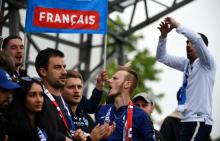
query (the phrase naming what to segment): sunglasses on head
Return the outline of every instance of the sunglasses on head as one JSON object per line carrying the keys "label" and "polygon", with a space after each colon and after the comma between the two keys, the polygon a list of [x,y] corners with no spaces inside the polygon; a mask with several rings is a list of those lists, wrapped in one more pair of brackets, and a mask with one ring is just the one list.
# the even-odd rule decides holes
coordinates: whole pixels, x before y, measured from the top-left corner
{"label": "sunglasses on head", "polygon": [[30,82],[34,80],[35,81],[41,82],[42,81],[41,78],[37,77],[21,77],[20,76],[19,81],[25,81]]}

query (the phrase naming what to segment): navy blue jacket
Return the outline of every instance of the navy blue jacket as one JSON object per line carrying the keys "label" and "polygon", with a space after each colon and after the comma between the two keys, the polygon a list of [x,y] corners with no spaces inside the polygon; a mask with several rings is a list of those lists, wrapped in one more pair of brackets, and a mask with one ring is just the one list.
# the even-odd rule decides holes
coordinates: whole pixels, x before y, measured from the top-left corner
{"label": "navy blue jacket", "polygon": [[[153,141],[153,127],[150,118],[143,110],[136,106],[135,105],[133,110],[132,129],[132,141]],[[112,105],[114,104],[107,104],[109,105],[102,106],[96,116],[96,124],[101,123],[99,124],[103,124],[107,113],[111,106],[112,108],[112,109],[110,113],[110,124],[112,124],[114,120],[116,124],[116,128],[114,132],[111,136],[109,136],[107,140],[110,141],[122,141],[123,137],[123,130],[124,124],[123,120],[124,114],[126,119],[127,119],[127,112],[128,106],[124,106],[120,107],[116,112],[116,108]]]}

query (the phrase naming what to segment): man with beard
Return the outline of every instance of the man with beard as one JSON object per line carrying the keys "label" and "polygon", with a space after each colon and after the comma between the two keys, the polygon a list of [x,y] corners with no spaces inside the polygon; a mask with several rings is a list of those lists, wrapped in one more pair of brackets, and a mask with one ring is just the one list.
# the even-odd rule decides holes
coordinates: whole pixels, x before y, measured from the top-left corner
{"label": "man with beard", "polygon": [[113,134],[109,136],[106,140],[111,141],[120,141],[124,140],[129,141],[129,140],[136,141],[152,141],[153,139],[153,129],[150,118],[143,110],[136,106],[131,102],[131,97],[132,93],[136,87],[138,82],[138,78],[136,72],[131,69],[132,68],[126,67],[119,67],[118,71],[114,74],[112,78],[108,80],[109,85],[109,89],[108,96],[112,97],[114,99],[114,103],[103,106],[100,109],[96,116],[96,124],[102,124],[107,123],[111,124],[115,123],[116,124],[116,128],[113,133]]}
{"label": "man with beard", "polygon": [[[207,37],[203,34],[194,32],[185,27],[171,17],[167,17],[164,21],[162,21],[158,28],[161,33],[157,49],[157,53],[156,57],[158,61],[163,63],[173,68],[183,72],[184,76],[183,84],[182,85],[177,93],[178,106],[177,110],[182,113],[180,135],[180,140],[183,141],[196,140],[203,141],[207,141],[211,132],[213,122],[212,115],[212,94],[214,83],[216,71],[216,64],[212,55],[208,49],[208,41]],[[174,56],[167,54],[166,50],[166,46],[167,34],[174,28],[176,28],[176,32],[182,34],[187,38],[186,45],[186,50],[187,58]]]}
{"label": "man with beard", "polygon": [[24,51],[24,46],[22,42],[22,38],[16,35],[11,35],[7,37],[6,37],[3,42],[2,47],[3,50],[9,54],[12,58],[14,62],[16,67],[16,71],[14,72],[13,77],[17,79],[20,77],[26,76],[27,75],[26,72],[27,71],[22,68],[23,63]]}
{"label": "man with beard", "polygon": [[66,104],[61,95],[61,88],[65,85],[67,73],[65,69],[66,65],[64,61],[64,55],[61,51],[54,49],[50,48],[46,48],[48,49],[41,50],[38,54],[36,58],[35,65],[36,70],[38,74],[41,78],[44,86],[45,100],[45,104],[47,108],[48,115],[51,115],[51,120],[53,120],[58,129],[56,137],[56,140],[61,141],[71,141],[76,139],[80,140],[85,141],[86,139],[82,130],[75,130],[70,114],[69,109]]}

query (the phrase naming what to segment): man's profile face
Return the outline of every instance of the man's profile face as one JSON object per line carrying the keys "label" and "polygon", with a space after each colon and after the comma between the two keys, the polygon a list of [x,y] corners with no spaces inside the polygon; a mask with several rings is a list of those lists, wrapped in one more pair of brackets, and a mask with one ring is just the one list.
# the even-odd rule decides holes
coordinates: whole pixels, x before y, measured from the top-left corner
{"label": "man's profile face", "polygon": [[187,40],[186,43],[186,51],[187,57],[190,61],[194,61],[198,56],[195,48],[191,41]]}
{"label": "man's profile face", "polygon": [[127,76],[127,72],[125,71],[119,71],[117,72],[113,75],[111,79],[108,80],[109,88],[109,90],[108,95],[111,96],[116,96],[121,93],[124,87],[125,77]]}

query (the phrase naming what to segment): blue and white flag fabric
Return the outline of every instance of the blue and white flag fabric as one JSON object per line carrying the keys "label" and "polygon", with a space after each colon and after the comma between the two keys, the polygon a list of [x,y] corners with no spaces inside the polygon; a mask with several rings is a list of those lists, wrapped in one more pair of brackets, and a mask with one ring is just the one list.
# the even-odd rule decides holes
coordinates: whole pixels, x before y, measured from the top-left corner
{"label": "blue and white flag fabric", "polygon": [[25,32],[38,32],[61,33],[86,33],[90,34],[94,33],[101,34],[106,34],[107,30],[108,7],[108,0],[28,0],[28,4],[26,18]]}
{"label": "blue and white flag fabric", "polygon": [[186,69],[184,73],[184,77],[183,84],[180,88],[177,93],[177,98],[178,102],[177,111],[182,112],[184,112],[185,111],[187,107],[186,100],[187,99],[186,92],[187,87],[188,83],[189,72],[189,68],[190,64],[188,64]]}

